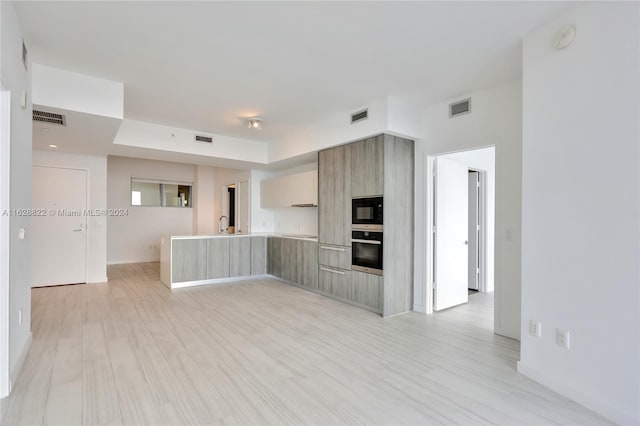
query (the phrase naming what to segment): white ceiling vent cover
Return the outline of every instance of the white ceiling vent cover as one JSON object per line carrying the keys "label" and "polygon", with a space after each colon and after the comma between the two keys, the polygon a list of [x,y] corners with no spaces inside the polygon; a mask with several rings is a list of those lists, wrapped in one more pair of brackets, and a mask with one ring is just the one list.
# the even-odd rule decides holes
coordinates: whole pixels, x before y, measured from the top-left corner
{"label": "white ceiling vent cover", "polygon": [[64,115],[60,114],[43,111],[33,109],[33,121],[42,122],[62,126],[66,126],[66,119]]}
{"label": "white ceiling vent cover", "polygon": [[213,142],[212,137],[200,135],[195,135],[195,141],[198,142],[212,143]]}
{"label": "white ceiling vent cover", "polygon": [[358,112],[351,114],[351,124],[354,124],[361,121],[368,119],[368,109],[365,109]]}
{"label": "white ceiling vent cover", "polygon": [[471,99],[469,98],[464,100],[450,104],[449,107],[449,119],[460,115],[466,114],[471,112]]}

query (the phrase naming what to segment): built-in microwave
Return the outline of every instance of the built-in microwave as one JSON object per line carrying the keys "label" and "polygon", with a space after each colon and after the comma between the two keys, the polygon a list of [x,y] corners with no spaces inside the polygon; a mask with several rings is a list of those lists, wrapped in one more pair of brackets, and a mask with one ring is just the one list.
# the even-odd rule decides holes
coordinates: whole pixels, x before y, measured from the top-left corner
{"label": "built-in microwave", "polygon": [[358,228],[354,226],[352,232],[351,247],[352,245],[352,269],[358,271],[379,275],[383,275],[383,237],[382,226],[380,224],[376,230]]}
{"label": "built-in microwave", "polygon": [[352,224],[360,226],[367,225],[383,225],[383,197],[379,196],[375,197],[358,197],[352,199]]}

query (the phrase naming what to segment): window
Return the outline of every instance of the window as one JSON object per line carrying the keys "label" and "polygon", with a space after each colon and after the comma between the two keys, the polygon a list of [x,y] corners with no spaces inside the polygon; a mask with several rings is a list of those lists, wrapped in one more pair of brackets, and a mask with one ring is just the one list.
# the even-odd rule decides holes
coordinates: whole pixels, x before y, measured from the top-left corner
{"label": "window", "polygon": [[156,181],[144,179],[131,178],[131,206],[138,206],[173,207],[181,207],[192,208],[192,203],[191,193],[192,191],[192,183],[183,183]]}

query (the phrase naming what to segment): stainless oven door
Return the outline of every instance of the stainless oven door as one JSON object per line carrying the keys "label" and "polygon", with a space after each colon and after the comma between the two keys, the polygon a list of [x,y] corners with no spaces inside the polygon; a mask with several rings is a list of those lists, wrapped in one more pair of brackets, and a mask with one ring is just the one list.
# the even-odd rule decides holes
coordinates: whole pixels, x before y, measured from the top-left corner
{"label": "stainless oven door", "polygon": [[352,231],[352,269],[354,270],[373,274],[382,275],[383,271],[383,255],[382,232]]}

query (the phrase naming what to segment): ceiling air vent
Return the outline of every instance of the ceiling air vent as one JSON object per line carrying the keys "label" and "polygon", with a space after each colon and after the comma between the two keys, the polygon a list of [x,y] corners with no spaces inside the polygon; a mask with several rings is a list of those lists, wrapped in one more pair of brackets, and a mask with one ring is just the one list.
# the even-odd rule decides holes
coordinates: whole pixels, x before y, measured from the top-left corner
{"label": "ceiling air vent", "polygon": [[368,119],[368,109],[366,109],[352,114],[351,117],[351,124],[354,124],[361,121]]}
{"label": "ceiling air vent", "polygon": [[212,143],[212,137],[199,135],[195,135],[195,141],[198,142]]}
{"label": "ceiling air vent", "polygon": [[464,114],[471,112],[471,98],[456,102],[449,105],[449,117],[452,118]]}
{"label": "ceiling air vent", "polygon": [[57,125],[66,126],[66,119],[64,115],[60,114],[43,111],[33,109],[33,121],[42,122]]}

